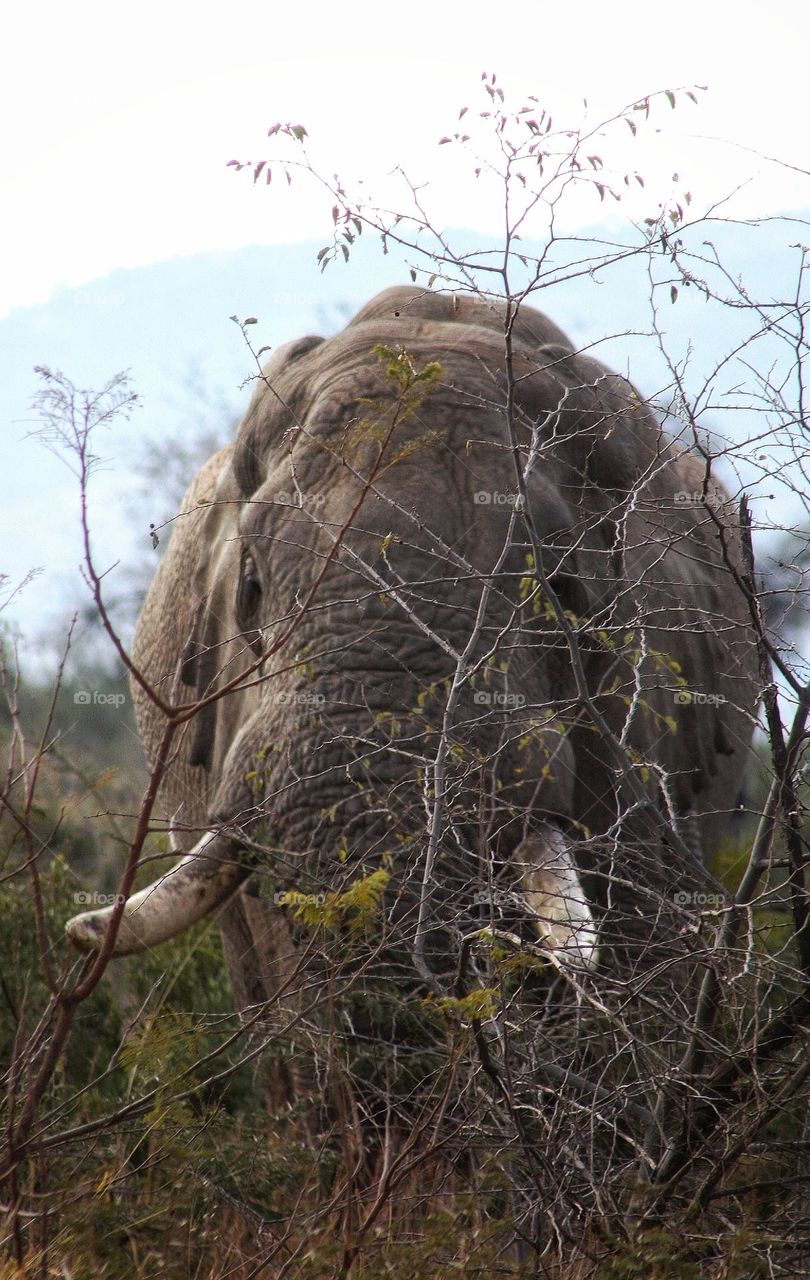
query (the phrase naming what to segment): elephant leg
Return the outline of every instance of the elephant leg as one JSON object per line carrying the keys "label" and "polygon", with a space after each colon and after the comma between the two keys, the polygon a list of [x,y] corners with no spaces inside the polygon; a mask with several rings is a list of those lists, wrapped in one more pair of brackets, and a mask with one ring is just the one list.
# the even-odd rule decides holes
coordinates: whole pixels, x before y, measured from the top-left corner
{"label": "elephant leg", "polygon": [[259,966],[255,959],[252,934],[245,909],[245,894],[241,891],[229,901],[221,912],[218,920],[223,944],[223,952],[231,983],[236,1010],[245,1018],[266,1004],[268,997]]}

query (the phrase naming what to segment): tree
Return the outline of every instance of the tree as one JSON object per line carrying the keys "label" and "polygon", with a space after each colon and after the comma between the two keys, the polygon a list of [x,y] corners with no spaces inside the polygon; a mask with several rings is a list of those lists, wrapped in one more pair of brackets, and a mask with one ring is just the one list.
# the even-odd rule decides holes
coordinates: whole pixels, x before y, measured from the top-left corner
{"label": "tree", "polygon": [[[805,250],[798,250],[796,295],[781,301],[754,298],[710,242],[715,211],[697,217],[685,192],[608,244],[578,241],[557,231],[566,198],[584,186],[600,201],[616,199],[642,175],[612,171],[602,156],[616,130],[636,131],[678,99],[671,91],[634,104],[594,129],[559,129],[535,100],[512,110],[494,77],[485,78],[483,111],[439,143],[471,155],[475,173],[502,193],[505,233],[500,252],[459,253],[430,218],[424,191],[404,178],[410,206],[390,212],[355,196],[311,161],[302,125],[275,126],[270,132],[288,151],[247,167],[255,181],[278,174],[315,179],[332,204],[333,233],[319,260],[349,259],[358,236],[373,233],[407,251],[415,283],[502,304],[502,366],[494,385],[515,470],[510,538],[526,512],[530,472],[559,442],[521,418],[518,334],[523,308],[577,274],[638,268],[650,299],[650,331],[670,374],[655,407],[671,434],[696,457],[675,505],[699,509],[707,534],[723,542],[725,500],[714,473],[733,479],[744,558],[722,545],[733,599],[717,602],[722,616],[740,610],[754,636],[768,753],[759,759],[764,800],[743,843],[721,847],[711,877],[689,878],[692,836],[665,801],[678,779],[663,777],[653,805],[648,785],[653,760],[635,755],[626,731],[647,695],[649,671],[667,677],[679,706],[705,699],[646,638],[654,624],[643,600],[631,630],[591,625],[578,580],[544,564],[544,541],[528,526],[518,604],[554,632],[556,649],[576,673],[597,650],[638,679],[623,719],[607,721],[599,697],[582,681],[570,706],[554,707],[561,742],[585,730],[614,763],[621,800],[614,831],[599,835],[611,859],[630,852],[641,872],[652,829],[681,861],[682,895],[650,876],[643,893],[662,935],[646,933],[634,952],[627,911],[614,926],[633,963],[587,971],[556,959],[523,928],[513,889],[482,883],[481,920],[442,917],[437,862],[442,840],[460,826],[457,779],[467,771],[456,713],[473,674],[497,683],[500,669],[480,661],[488,582],[449,671],[411,710],[425,731],[380,720],[391,753],[407,751],[424,784],[415,942],[385,928],[381,909],[393,865],[350,872],[336,879],[319,867],[279,889],[278,851],[258,835],[255,879],[281,910],[275,960],[293,958],[276,991],[244,992],[242,1022],[218,1010],[194,1024],[155,1016],[148,998],[130,1036],[86,1094],[58,1077],[78,1016],[103,990],[116,929],[141,867],[158,795],[186,726],[203,725],[212,705],[234,706],[250,682],[275,680],[268,657],[308,675],[321,655],[298,652],[292,638],[319,604],[317,590],[305,591],[257,654],[246,587],[237,662],[205,632],[170,685],[155,685],[120,644],[87,546],[87,572],[100,618],[122,661],[155,709],[154,767],[130,837],[110,935],[77,976],[55,972],[38,866],[51,846],[34,823],[31,779],[48,753],[47,736],[8,781],[6,803],[12,826],[10,881],[35,912],[43,1018],[20,1020],[13,1047],[8,1099],[10,1239],[20,1262],[30,1247],[67,1247],[39,1202],[64,1203],[64,1183],[50,1193],[53,1152],[66,1151],[82,1205],[98,1172],[91,1143],[121,1154],[106,1167],[104,1187],[145,1200],[162,1165],[187,1193],[182,1210],[193,1221],[192,1191],[234,1216],[225,1272],[242,1244],[250,1256],[243,1273],[311,1276],[424,1275],[499,1267],[505,1274],[613,1277],[795,1275],[806,1269],[805,1136],[810,969],[802,772],[810,689],[796,651],[769,628],[753,552],[754,467],[800,499],[807,433],[802,367],[806,349]],[[404,350],[379,351],[390,395],[357,411],[340,456],[358,474],[359,504],[332,537],[335,555],[352,552],[346,533],[392,459],[396,426],[425,418],[443,371]],[[682,305],[687,289],[749,329],[696,385],[687,363],[668,349],[662,308]],[[44,405],[73,427],[68,441],[86,495],[92,411],[77,422],[71,389],[50,381]],[[381,565],[360,564],[357,593],[413,609],[393,565],[392,537],[380,547]],[[713,410],[730,385],[751,416],[746,438],[721,438]],[[270,1160],[257,1165],[271,1190],[244,1174],[256,1150],[239,1119],[270,1132]],[[260,1104],[222,1090],[267,1059]],[[455,933],[452,981],[427,938],[438,927]],[[505,745],[481,769],[481,802],[493,796]],[[369,787],[384,826],[397,831],[403,815]],[[123,1067],[134,1082],[127,1096],[100,1092]],[[249,911],[225,925],[232,973],[238,937]],[[67,1119],[87,1095],[103,1098],[99,1114]],[[225,1132],[224,1167],[204,1134]],[[598,863],[607,898],[624,884]],[[196,1144],[196,1161],[178,1160],[178,1137]],[[542,228],[539,252],[522,238],[534,219]],[[413,585],[429,602],[438,598],[427,573]],[[241,327],[257,365],[262,360],[247,319]],[[309,430],[287,403],[292,437]],[[269,397],[279,397],[277,377],[258,373]],[[621,500],[630,509],[644,497],[640,483]],[[259,795],[267,757],[260,757],[252,780]],[[20,805],[17,771],[29,781]]]}

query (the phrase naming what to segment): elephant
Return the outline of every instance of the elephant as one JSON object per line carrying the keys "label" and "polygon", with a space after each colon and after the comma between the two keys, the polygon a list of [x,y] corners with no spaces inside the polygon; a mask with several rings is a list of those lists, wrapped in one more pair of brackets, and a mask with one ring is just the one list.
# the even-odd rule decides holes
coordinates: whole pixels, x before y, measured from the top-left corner
{"label": "elephant", "polygon": [[[485,924],[534,947],[556,970],[589,975],[616,962],[635,966],[665,935],[670,945],[685,932],[677,894],[702,883],[737,794],[751,739],[758,693],[757,662],[735,506],[702,458],[674,442],[632,384],[576,348],[559,328],[533,307],[402,286],[380,292],[333,338],[306,337],[278,348],[267,362],[233,443],[214,455],[193,481],[141,614],[131,656],[139,674],[167,703],[202,706],[177,735],[160,796],[177,850],[190,849],[168,873],[129,899],[120,920],[114,954],[154,947],[218,908],[236,1004],[249,1009],[271,999],[302,961],[301,903],[343,904],[352,885],[376,885],[378,912],[417,985],[452,991],[460,956]],[[155,761],[166,720],[137,679],[132,691],[147,761]],[[111,908],[77,915],[66,928],[73,945],[90,953],[102,946]]]}

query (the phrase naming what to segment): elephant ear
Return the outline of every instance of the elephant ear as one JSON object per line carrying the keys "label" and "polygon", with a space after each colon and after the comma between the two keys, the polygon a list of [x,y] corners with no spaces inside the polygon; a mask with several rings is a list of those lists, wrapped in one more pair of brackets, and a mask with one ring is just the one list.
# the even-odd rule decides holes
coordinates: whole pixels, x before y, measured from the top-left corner
{"label": "elephant ear", "polygon": [[[306,368],[308,355],[325,342],[319,335],[309,335],[279,346],[262,368],[262,375],[257,381],[250,404],[241,424],[233,454],[232,464],[239,491],[243,497],[250,497],[266,479],[268,453],[276,447],[283,434],[306,417],[306,405],[310,392]],[[284,376],[292,371],[292,378]]]}
{"label": "elephant ear", "polygon": [[[541,546],[543,571],[563,607],[579,617],[592,618],[600,613],[612,597],[616,574],[611,559],[611,546],[606,541],[606,529],[602,521],[583,522],[582,517],[561,495],[559,487],[550,477],[533,474],[528,485],[528,499],[533,525]],[[532,554],[532,545],[527,541],[523,548],[526,555]]]}
{"label": "elephant ear", "polygon": [[[220,597],[227,593],[216,590],[216,577],[231,554],[238,562],[236,535],[238,508],[231,466],[232,445],[215,454],[199,472],[185,496],[166,549],[141,611],[133,643],[133,661],[140,672],[166,701],[187,697],[189,678],[195,691],[208,686],[214,662],[220,670],[234,656],[228,652],[235,631],[231,608],[222,611]],[[167,815],[189,826],[204,826],[207,810],[207,780],[195,766],[207,757],[206,744],[215,732],[216,708],[211,708],[206,722],[199,728],[193,720],[161,788],[161,803]],[[164,728],[164,717],[134,680],[131,687],[138,728],[150,766],[154,761]]]}
{"label": "elephant ear", "polygon": [[[240,579],[240,556],[238,530],[240,503],[232,470],[229,466],[223,470],[199,528],[195,575],[192,584],[193,615],[187,641],[182,654],[181,677],[183,684],[198,701],[206,699],[244,670],[254,656],[240,633],[234,609],[234,583]],[[191,723],[187,750],[189,764],[211,773],[217,761],[217,734],[222,753],[226,751],[241,695],[235,692],[221,701],[204,706]]]}
{"label": "elephant ear", "polygon": [[[215,610],[209,607],[209,602],[206,596],[197,604],[191,635],[183,653],[182,680],[184,686],[193,690],[197,700],[203,699],[206,695],[215,691],[218,668],[217,622]],[[210,704],[202,709],[193,720],[188,747],[188,761],[191,766],[200,766],[209,771],[213,760],[213,750],[216,727],[216,704]]]}

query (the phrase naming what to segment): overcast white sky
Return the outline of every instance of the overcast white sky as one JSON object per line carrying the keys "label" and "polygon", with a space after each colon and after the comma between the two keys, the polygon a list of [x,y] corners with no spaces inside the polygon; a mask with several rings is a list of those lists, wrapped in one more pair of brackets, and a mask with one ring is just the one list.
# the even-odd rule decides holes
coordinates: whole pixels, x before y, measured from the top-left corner
{"label": "overcast white sky", "polygon": [[[707,83],[701,107],[658,113],[664,131],[636,149],[631,160],[649,176],[677,169],[701,202],[747,181],[741,208],[764,212],[808,205],[808,179],[759,161],[745,146],[808,168],[806,51],[810,48],[810,8],[805,3],[693,0],[674,6],[536,0],[484,5],[414,1],[399,5],[355,0],[343,6],[246,0],[231,8],[205,0],[143,0],[135,6],[105,0],[46,1],[15,7],[4,23],[0,108],[3,136],[0,313],[45,300],[56,285],[81,283],[122,266],[136,266],[186,253],[271,241],[288,242],[324,233],[324,207],[305,186],[289,195],[257,188],[224,166],[231,157],[256,159],[268,152],[266,128],[279,118],[304,122],[327,168],[373,176],[401,161],[419,180],[447,177],[449,148],[435,149],[437,138],[452,128],[460,105],[475,103],[481,70],[492,70],[516,93],[533,92],[561,118],[587,95],[594,115],[656,89]],[[446,184],[433,205],[445,223],[486,229],[493,214],[462,185]],[[594,220],[603,212],[594,206],[581,214]],[[721,147],[710,138],[729,139],[738,146]]]}

